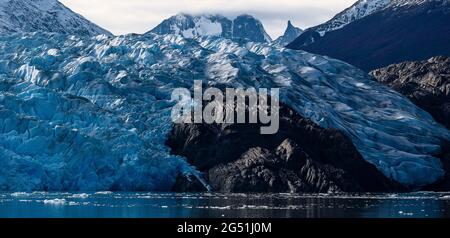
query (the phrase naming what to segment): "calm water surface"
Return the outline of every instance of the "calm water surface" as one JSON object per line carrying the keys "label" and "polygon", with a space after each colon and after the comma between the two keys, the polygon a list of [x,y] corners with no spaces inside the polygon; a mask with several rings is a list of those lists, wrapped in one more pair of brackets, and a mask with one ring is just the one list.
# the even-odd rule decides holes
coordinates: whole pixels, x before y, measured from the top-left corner
{"label": "calm water surface", "polygon": [[380,217],[393,218],[438,218],[443,217],[450,218],[450,193],[378,194],[301,194],[214,194],[210,193],[202,194],[146,193],[116,193],[108,192],[86,193],[59,193],[36,192],[32,193],[0,193],[0,218],[12,217],[17,218],[121,218],[184,218],[212,217],[249,218],[367,218],[376,218]]}

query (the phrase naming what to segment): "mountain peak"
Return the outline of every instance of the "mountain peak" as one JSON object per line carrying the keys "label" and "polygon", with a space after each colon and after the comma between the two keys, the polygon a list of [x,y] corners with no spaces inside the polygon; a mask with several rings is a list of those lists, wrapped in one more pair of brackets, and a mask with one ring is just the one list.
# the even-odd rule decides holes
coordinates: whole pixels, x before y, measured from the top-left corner
{"label": "mountain peak", "polygon": [[284,34],[286,35],[287,34],[294,32],[301,32],[299,33],[303,32],[303,30],[299,28],[294,26],[290,20],[288,20],[287,27]]}
{"label": "mountain peak", "polygon": [[249,14],[245,13],[244,13],[242,14],[241,14],[234,18],[235,19],[240,18],[244,18],[253,19],[259,21],[257,18]]}
{"label": "mountain peak", "polygon": [[239,38],[246,39],[257,42],[263,42],[268,43],[272,41],[271,37],[267,34],[261,21],[255,17],[251,15],[247,14],[243,14],[236,17],[233,21],[233,38]]}
{"label": "mountain peak", "polygon": [[284,34],[282,36],[275,40],[275,44],[282,46],[286,46],[287,45],[293,41],[303,33],[303,30],[294,26],[290,20],[289,20],[287,24],[287,27]]}
{"label": "mountain peak", "polygon": [[109,35],[113,34],[89,21],[82,16],[74,12],[61,3],[57,0],[0,0],[0,33],[29,32],[40,31],[61,33],[68,34],[93,36],[102,34]]}
{"label": "mountain peak", "polygon": [[293,28],[294,27],[291,21],[292,20],[288,20],[288,24],[287,26],[288,30],[289,28]]}
{"label": "mountain peak", "polygon": [[256,18],[248,14],[242,14],[233,19],[224,16],[219,14],[207,14],[193,15],[185,13],[180,13],[167,19],[149,32],[161,35],[170,34],[174,34],[181,35],[186,38],[193,38],[203,36],[219,36],[232,39],[236,38],[245,39],[256,42],[262,42],[266,43],[271,42],[271,38],[266,32],[261,22]]}

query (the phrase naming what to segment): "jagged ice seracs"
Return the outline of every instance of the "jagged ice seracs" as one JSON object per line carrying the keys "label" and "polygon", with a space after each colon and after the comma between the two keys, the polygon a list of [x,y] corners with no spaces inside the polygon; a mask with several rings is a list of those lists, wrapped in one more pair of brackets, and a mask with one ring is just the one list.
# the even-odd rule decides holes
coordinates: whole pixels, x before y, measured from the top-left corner
{"label": "jagged ice seracs", "polygon": [[433,157],[440,152],[442,141],[450,139],[449,132],[433,120],[431,116],[394,91],[372,80],[367,74],[352,66],[337,60],[300,51],[294,51],[264,43],[238,42],[213,36],[188,39],[175,35],[159,36],[151,33],[143,35],[80,37],[54,33],[35,32],[0,35],[0,190],[20,191],[39,190],[93,190],[97,191],[126,190],[168,191],[179,173],[197,173],[183,158],[171,155],[164,142],[172,127],[171,108],[175,103],[170,100],[172,90],[179,87],[192,88],[194,80],[200,80],[209,85],[224,85],[232,87],[280,88],[281,100],[305,117],[309,118],[323,127],[340,129],[349,137],[366,160],[374,165],[387,176],[407,185],[420,186],[437,181],[444,173],[440,159]]}

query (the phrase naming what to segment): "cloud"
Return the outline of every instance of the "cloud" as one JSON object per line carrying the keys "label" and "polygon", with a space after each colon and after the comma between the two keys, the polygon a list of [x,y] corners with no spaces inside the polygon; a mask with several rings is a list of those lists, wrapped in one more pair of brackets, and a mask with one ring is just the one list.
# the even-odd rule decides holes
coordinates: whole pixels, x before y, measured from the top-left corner
{"label": "cloud", "polygon": [[263,1],[259,0],[153,0],[110,0],[106,1],[102,0],[59,0],[65,5],[99,25],[109,30],[115,34],[138,33],[143,33],[149,31],[163,20],[180,12],[197,14],[202,13],[219,13],[231,16],[237,15],[243,13],[248,13],[253,15],[261,20],[269,34],[274,38],[282,34],[285,29],[288,20],[292,20],[294,24],[302,28],[310,27],[322,23],[352,4],[357,0],[267,0]]}

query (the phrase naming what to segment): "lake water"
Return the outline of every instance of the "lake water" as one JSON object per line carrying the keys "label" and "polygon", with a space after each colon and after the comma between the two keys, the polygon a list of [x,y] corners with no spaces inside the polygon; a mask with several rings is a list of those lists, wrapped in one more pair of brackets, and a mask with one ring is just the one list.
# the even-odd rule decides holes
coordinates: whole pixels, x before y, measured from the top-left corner
{"label": "lake water", "polygon": [[211,217],[224,218],[380,218],[435,218],[450,217],[450,193],[377,194],[283,194],[210,194],[138,193],[116,193],[108,192],[86,193],[57,193],[36,192],[32,193],[0,193],[0,218],[7,218],[164,218],[207,218]]}

